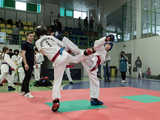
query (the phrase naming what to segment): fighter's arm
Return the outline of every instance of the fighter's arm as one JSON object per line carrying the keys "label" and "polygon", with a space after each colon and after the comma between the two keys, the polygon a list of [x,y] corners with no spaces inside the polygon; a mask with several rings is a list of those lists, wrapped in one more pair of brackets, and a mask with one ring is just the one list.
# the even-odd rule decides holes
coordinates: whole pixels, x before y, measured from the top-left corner
{"label": "fighter's arm", "polygon": [[104,46],[104,45],[106,41],[105,42],[106,38],[107,37],[104,37],[100,39],[95,41],[94,46],[95,47],[93,47],[95,51],[102,46]]}
{"label": "fighter's arm", "polygon": [[109,41],[106,41],[106,37],[104,37],[100,39],[95,41],[94,46],[91,48],[87,48],[84,53],[84,55],[88,56],[89,55],[93,54],[94,53],[100,48],[100,50],[103,46],[106,51],[110,51],[112,49],[113,45],[113,43]]}

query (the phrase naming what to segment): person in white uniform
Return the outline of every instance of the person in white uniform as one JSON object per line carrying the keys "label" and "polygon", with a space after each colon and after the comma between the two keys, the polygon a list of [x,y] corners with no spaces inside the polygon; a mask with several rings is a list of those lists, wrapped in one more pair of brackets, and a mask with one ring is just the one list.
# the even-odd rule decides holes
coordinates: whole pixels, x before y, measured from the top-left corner
{"label": "person in white uniform", "polygon": [[20,50],[14,50],[14,55],[12,57],[13,62],[17,65],[18,70],[17,71],[13,71],[12,74],[12,75],[14,79],[14,83],[20,84],[19,83],[21,84],[22,83],[25,76],[25,74],[24,70],[22,66],[22,57],[21,52],[18,51]]}
{"label": "person in white uniform", "polygon": [[60,103],[59,99],[61,98],[60,92],[61,88],[62,76],[63,78],[64,71],[66,67],[66,65],[72,62],[73,63],[79,63],[81,59],[82,54],[75,56],[73,56],[69,54],[69,53],[64,50],[64,46],[62,42],[56,38],[52,36],[47,36],[47,29],[43,26],[38,26],[35,31],[35,33],[39,39],[37,40],[35,44],[37,48],[43,55],[47,56],[50,61],[53,62],[54,72],[54,79],[52,92],[52,96],[53,102],[52,111],[55,112],[58,110]]}
{"label": "person in white uniform", "polygon": [[[109,35],[106,37],[104,37],[100,39],[95,41],[94,46],[93,48],[89,48],[84,51],[84,53],[86,56],[81,62],[83,66],[86,70],[88,73],[90,84],[90,91],[91,105],[101,105],[104,103],[98,99],[99,95],[99,91],[100,85],[98,77],[97,79],[98,65],[103,63],[105,61],[105,57],[108,51],[110,51],[112,49],[113,45],[112,41],[114,41],[114,37],[113,35]],[[66,49],[68,49],[72,51],[75,55],[80,53],[81,50],[73,43],[68,39],[69,38],[64,37],[62,42],[64,43]]]}
{"label": "person in white uniform", "polygon": [[44,59],[43,55],[39,52],[37,48],[35,48],[35,59],[34,72],[34,76],[36,81],[39,81],[40,79],[40,77],[41,65],[44,60]]}
{"label": "person in white uniform", "polygon": [[21,84],[22,83],[25,76],[24,70],[22,66],[22,56],[19,54],[22,54],[18,51],[20,50],[14,50],[14,55],[12,57],[13,62],[17,65],[17,69],[19,69],[17,71],[13,71],[12,74],[12,75],[14,79],[14,83],[20,84],[19,83]]}
{"label": "person in white uniform", "polygon": [[10,57],[7,53],[9,52],[9,49],[7,47],[3,47],[2,53],[1,56],[2,60],[0,61],[2,62],[1,69],[0,82],[1,86],[3,86],[2,82],[5,78],[7,80],[8,84],[8,91],[13,91],[16,89],[12,86],[14,86],[13,82],[13,78],[11,74],[11,73],[13,70],[17,70],[17,68],[16,64],[12,61]]}
{"label": "person in white uniform", "polygon": [[[107,53],[107,51],[109,51],[111,50],[113,45],[112,41],[114,40],[114,36],[113,35],[109,35],[109,36],[101,38],[101,39],[96,41],[93,48],[89,48],[86,50],[85,50],[84,54],[86,54],[81,61],[81,62],[86,70],[87,70],[89,76],[90,82],[90,89],[91,105],[101,105],[104,103],[99,100],[98,101],[99,93],[99,81],[97,77],[97,73],[98,69],[97,68],[100,63],[104,63],[103,62]],[[68,39],[69,38],[64,37],[62,41],[65,47],[65,50],[72,54],[78,55],[78,54],[82,53],[82,50],[79,49],[78,46],[77,46]],[[53,32],[51,29],[52,35],[53,35],[54,30]],[[92,55],[89,54],[93,54],[93,55]],[[89,56],[87,55],[91,55],[90,56]],[[96,53],[94,54],[92,53]]]}
{"label": "person in white uniform", "polygon": [[73,81],[71,75],[70,68],[68,67],[66,67],[65,72],[68,78],[70,84],[73,84]]}

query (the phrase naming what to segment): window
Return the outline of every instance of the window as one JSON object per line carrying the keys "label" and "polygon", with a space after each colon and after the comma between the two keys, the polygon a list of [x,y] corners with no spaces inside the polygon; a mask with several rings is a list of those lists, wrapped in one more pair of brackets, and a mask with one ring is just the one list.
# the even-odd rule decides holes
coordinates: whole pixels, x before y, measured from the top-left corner
{"label": "window", "polygon": [[60,16],[64,17],[65,15],[65,8],[60,8]]}
{"label": "window", "polygon": [[87,12],[82,12],[81,18],[84,19],[87,17]]}
{"label": "window", "polygon": [[4,4],[4,0],[0,0],[0,7],[3,8]]}
{"label": "window", "polygon": [[41,4],[37,4],[37,13],[40,13],[41,11]]}
{"label": "window", "polygon": [[66,10],[66,16],[71,17],[73,17],[73,11],[71,10]]}
{"label": "window", "polygon": [[27,3],[27,11],[37,12],[37,4],[29,3]]}
{"label": "window", "polygon": [[81,19],[85,19],[87,16],[87,12],[75,11],[74,12],[74,18],[78,18],[81,17]]}
{"label": "window", "polygon": [[0,32],[0,43],[4,43],[6,39],[6,33],[4,32]]}
{"label": "window", "polygon": [[81,12],[79,11],[74,11],[74,18],[78,18],[81,17]]}
{"label": "window", "polygon": [[26,11],[26,4],[27,3],[23,2],[16,1],[16,10],[21,10]]}
{"label": "window", "polygon": [[4,2],[4,6],[8,8],[15,8],[15,0],[5,0]]}

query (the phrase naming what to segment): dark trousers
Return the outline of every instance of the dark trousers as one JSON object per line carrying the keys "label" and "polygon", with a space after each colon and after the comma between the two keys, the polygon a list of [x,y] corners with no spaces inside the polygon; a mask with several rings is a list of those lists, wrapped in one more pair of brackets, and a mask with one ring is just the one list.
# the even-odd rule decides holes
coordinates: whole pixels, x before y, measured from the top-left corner
{"label": "dark trousers", "polygon": [[104,72],[104,80],[106,81],[110,81],[110,69],[107,63],[106,62],[106,66],[103,66]]}
{"label": "dark trousers", "polygon": [[97,76],[100,77],[101,77],[101,65],[98,65],[98,69]]}
{"label": "dark trousers", "polygon": [[21,92],[25,92],[26,93],[30,92],[29,87],[29,83],[31,79],[33,69],[33,65],[32,67],[30,66],[29,65],[29,69],[27,72],[23,66],[25,73],[25,77],[22,84]]}
{"label": "dark trousers", "polygon": [[121,76],[122,80],[126,80],[126,72],[121,72]]}

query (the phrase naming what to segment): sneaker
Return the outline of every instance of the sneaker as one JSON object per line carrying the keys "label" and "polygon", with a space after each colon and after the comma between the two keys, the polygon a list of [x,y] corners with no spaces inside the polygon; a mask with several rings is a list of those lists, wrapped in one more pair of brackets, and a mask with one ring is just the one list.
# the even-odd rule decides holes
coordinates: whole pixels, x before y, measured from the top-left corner
{"label": "sneaker", "polygon": [[96,76],[100,79],[101,79],[103,78],[99,75]]}
{"label": "sneaker", "polygon": [[16,89],[11,86],[8,86],[8,91],[15,91]]}
{"label": "sneaker", "polygon": [[24,96],[28,98],[34,98],[34,96],[29,92],[30,93],[26,93]]}
{"label": "sneaker", "polygon": [[104,103],[96,98],[91,98],[91,102],[90,100],[91,106],[101,105],[105,104]]}
{"label": "sneaker", "polygon": [[60,105],[60,102],[58,98],[57,97],[54,101],[53,99],[53,104],[51,109],[53,112],[57,112]]}
{"label": "sneaker", "polygon": [[73,84],[72,80],[71,82],[68,83],[72,85],[73,85]]}
{"label": "sneaker", "polygon": [[121,83],[126,83],[128,81],[125,80],[121,80]]}

